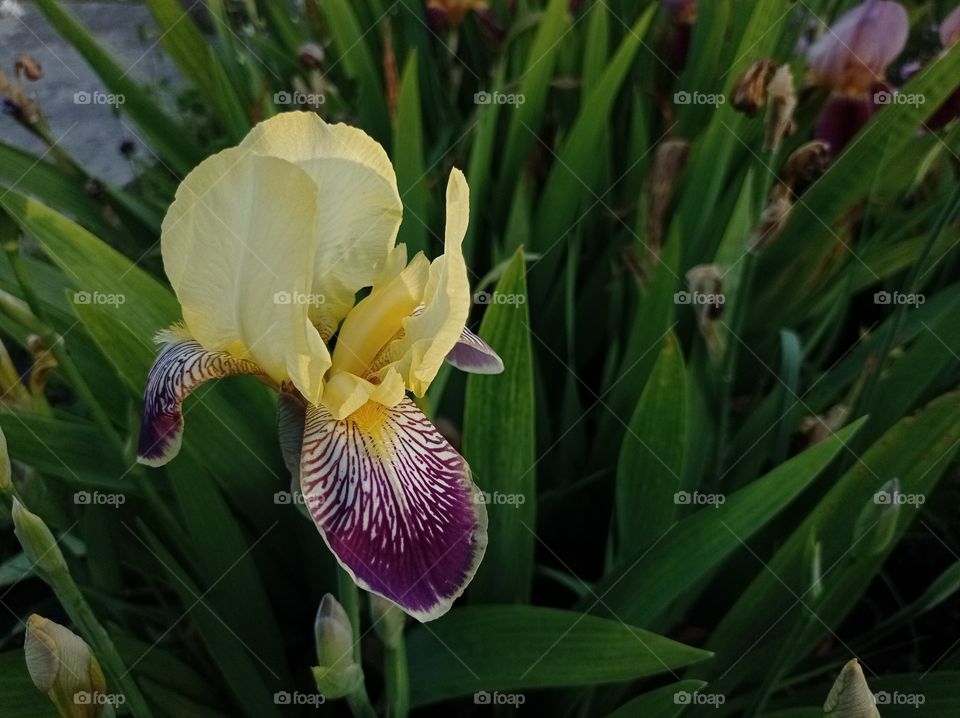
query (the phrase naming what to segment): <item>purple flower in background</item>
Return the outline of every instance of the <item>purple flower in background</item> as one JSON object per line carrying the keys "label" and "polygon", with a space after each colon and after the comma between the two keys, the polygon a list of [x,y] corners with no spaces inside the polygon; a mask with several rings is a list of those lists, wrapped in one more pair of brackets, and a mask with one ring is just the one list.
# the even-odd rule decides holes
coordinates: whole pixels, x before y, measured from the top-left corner
{"label": "purple flower in background", "polygon": [[900,3],[884,0],[868,0],[845,14],[808,49],[807,56],[811,84],[825,86],[835,91],[850,95],[863,95],[870,91],[875,84],[883,81],[887,69],[905,48],[909,31],[909,19],[906,11]]}
{"label": "purple flower in background", "polygon": [[692,36],[692,27],[696,20],[697,12],[697,0],[661,0],[663,6],[670,14],[673,20],[673,27],[665,48],[665,58],[667,65],[675,70],[681,70],[686,63]]}
{"label": "purple flower in background", "polygon": [[673,17],[679,23],[691,24],[696,20],[697,10],[697,0],[661,0],[664,7]]}
{"label": "purple flower in background", "polygon": [[871,118],[893,91],[884,82],[886,70],[905,48],[909,32],[909,18],[903,5],[889,0],[867,0],[839,18],[807,51],[809,84],[828,87],[832,92],[817,121],[815,137],[828,143],[833,154],[838,154]]}
{"label": "purple flower in background", "polygon": [[941,24],[939,31],[940,39],[943,46],[947,49],[960,40],[960,5],[947,16]]}

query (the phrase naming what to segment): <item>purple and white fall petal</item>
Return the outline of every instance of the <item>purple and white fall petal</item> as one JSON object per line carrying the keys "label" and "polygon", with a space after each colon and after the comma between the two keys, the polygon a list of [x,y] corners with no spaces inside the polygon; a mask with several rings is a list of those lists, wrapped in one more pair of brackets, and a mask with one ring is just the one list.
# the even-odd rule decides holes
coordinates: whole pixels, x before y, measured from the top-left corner
{"label": "purple and white fall petal", "polygon": [[499,374],[505,369],[502,360],[493,348],[471,330],[464,328],[457,343],[446,356],[446,361],[457,369],[470,373],[481,374]]}
{"label": "purple and white fall petal", "polygon": [[307,507],[328,546],[359,586],[391,600],[420,621],[432,620],[445,613],[471,580],[486,549],[487,519],[484,503],[472,480],[469,466],[408,397],[394,408],[372,403],[345,420],[336,421],[324,407],[308,406],[301,457],[301,488]]}

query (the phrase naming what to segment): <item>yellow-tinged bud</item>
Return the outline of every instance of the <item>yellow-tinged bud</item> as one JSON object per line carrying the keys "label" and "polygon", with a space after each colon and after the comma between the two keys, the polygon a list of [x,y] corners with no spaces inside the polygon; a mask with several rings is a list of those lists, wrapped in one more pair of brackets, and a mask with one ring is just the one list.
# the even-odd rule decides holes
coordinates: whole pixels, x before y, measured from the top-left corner
{"label": "yellow-tinged bud", "polygon": [[789,65],[784,63],[775,71],[766,87],[769,104],[767,115],[766,147],[774,152],[778,150],[784,138],[792,134],[797,129],[793,118],[798,102],[795,94],[793,73]]}
{"label": "yellow-tinged bud", "polygon": [[11,464],[6,441],[4,433],[0,429],[0,494],[6,495],[11,493],[13,489]]}
{"label": "yellow-tinged bud", "polygon": [[315,621],[315,635],[318,665],[312,669],[318,689],[326,698],[339,698],[355,692],[363,682],[362,668],[354,661],[354,633],[346,612],[338,601],[329,593],[322,598]]}
{"label": "yellow-tinged bud", "polygon": [[35,686],[52,700],[61,716],[72,718],[95,718],[101,715],[107,702],[105,678],[98,662],[88,645],[78,636],[65,627],[35,614],[28,618],[24,648],[27,667]]}
{"label": "yellow-tinged bud", "polygon": [[880,714],[876,707],[876,701],[868,686],[862,670],[856,658],[853,658],[845,665],[833,686],[824,705],[824,713],[834,718],[880,718]]}

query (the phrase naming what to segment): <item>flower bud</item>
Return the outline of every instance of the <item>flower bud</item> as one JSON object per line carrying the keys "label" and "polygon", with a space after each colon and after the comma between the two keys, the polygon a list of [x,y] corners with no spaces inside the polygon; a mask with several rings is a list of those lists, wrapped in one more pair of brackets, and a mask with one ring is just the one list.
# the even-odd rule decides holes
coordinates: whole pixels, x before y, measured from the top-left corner
{"label": "flower bud", "polygon": [[789,155],[780,174],[780,181],[787,186],[797,195],[824,173],[830,161],[831,154],[829,144],[820,140],[813,140],[802,145]]}
{"label": "flower bud", "polygon": [[737,110],[751,117],[755,116],[765,102],[767,84],[776,67],[773,60],[764,58],[753,61],[735,83],[732,90],[731,105]]}
{"label": "flower bud", "polygon": [[760,251],[767,246],[779,235],[793,211],[794,203],[790,196],[790,192],[781,190],[776,192],[767,206],[762,213],[760,219],[749,240],[747,248],[751,251]]}
{"label": "flower bud", "polygon": [[697,16],[697,0],[662,0],[662,4],[666,10],[670,13],[676,22],[687,24],[693,24]]}
{"label": "flower bud", "polygon": [[384,645],[390,648],[396,647],[402,639],[406,616],[405,612],[393,603],[375,594],[370,593],[370,608],[374,629]]}
{"label": "flower bud", "polygon": [[856,658],[849,661],[844,667],[833,685],[824,705],[824,713],[834,718],[880,718],[880,714],[876,707],[876,700],[866,681],[862,670]]}
{"label": "flower bud", "polygon": [[662,142],[656,149],[647,190],[648,195],[647,218],[647,242],[652,251],[658,252],[662,246],[665,216],[674,195],[680,176],[685,168],[690,148],[689,142],[681,139],[673,139]]}
{"label": "flower bud", "polygon": [[906,11],[900,3],[889,0],[867,0],[839,18],[807,51],[807,60],[812,84],[823,85],[844,94],[859,95],[868,92],[874,84],[883,80],[887,68],[905,48],[909,32],[909,19]]}
{"label": "flower bud", "polygon": [[18,499],[14,498],[12,512],[15,533],[29,561],[44,573],[50,575],[66,570],[66,564],[62,553],[53,535],[43,520],[38,516],[27,510]]}
{"label": "flower bud", "polygon": [[27,55],[20,55],[15,62],[15,70],[18,75],[21,74],[31,81],[36,81],[42,78],[43,74],[42,66],[34,57]]}
{"label": "flower bud", "polygon": [[784,138],[792,134],[796,128],[793,116],[797,106],[797,99],[794,89],[794,77],[789,65],[783,64],[775,71],[767,86],[767,94],[769,102],[767,117],[766,147],[772,151],[778,151]]}
{"label": "flower bud", "polygon": [[458,28],[468,13],[472,11],[488,11],[488,5],[487,0],[427,0],[427,10],[431,20],[434,24],[451,28]]}
{"label": "flower bud", "polygon": [[323,47],[316,43],[305,43],[298,50],[297,58],[302,67],[309,69],[318,69],[322,68],[325,58]]}
{"label": "flower bud", "polygon": [[947,48],[960,41],[960,5],[946,17],[940,25],[939,34],[942,45]]}
{"label": "flower bud", "polygon": [[324,595],[319,607],[314,626],[318,665],[313,670],[318,690],[328,698],[339,698],[354,692],[364,682],[361,667],[354,661],[354,633],[347,615],[340,603],[329,593]]}
{"label": "flower bud", "polygon": [[6,441],[4,433],[0,429],[0,494],[6,495],[11,493],[13,489],[11,464]]}
{"label": "flower bud", "polygon": [[24,648],[27,669],[35,686],[41,691],[47,694],[62,716],[73,718],[95,718],[103,712],[104,703],[95,697],[106,692],[106,683],[99,663],[87,644],[78,636],[65,627],[33,613],[28,620]]}

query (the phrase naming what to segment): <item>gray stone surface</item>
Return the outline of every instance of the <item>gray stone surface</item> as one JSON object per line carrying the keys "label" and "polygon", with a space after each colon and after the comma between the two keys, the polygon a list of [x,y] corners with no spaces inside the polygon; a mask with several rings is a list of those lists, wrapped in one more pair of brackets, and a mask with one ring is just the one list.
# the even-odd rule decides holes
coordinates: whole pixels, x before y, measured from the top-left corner
{"label": "gray stone surface", "polygon": [[[60,138],[60,144],[94,175],[112,183],[124,183],[133,177],[133,167],[119,152],[120,143],[129,139],[137,144],[137,156],[146,162],[155,160],[139,139],[139,130],[129,117],[102,102],[107,90],[75,50],[65,44],[35,6],[21,0],[22,17],[6,12],[0,14],[0,66],[10,77],[16,57],[25,53],[37,59],[43,67],[44,77],[38,82],[28,83],[28,88],[39,102],[54,137]],[[65,4],[96,36],[133,78],[148,85],[169,108],[173,103],[173,89],[177,84],[176,71],[158,43],[159,32],[148,9],[141,4],[117,2],[74,2]],[[0,115],[0,141],[37,153],[43,153],[43,145],[7,115]]]}

